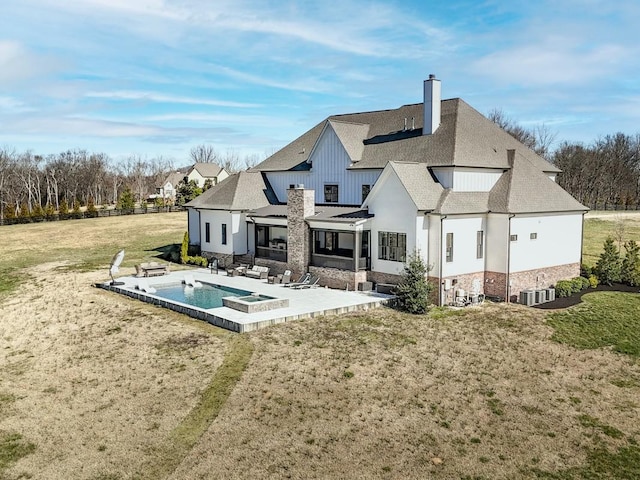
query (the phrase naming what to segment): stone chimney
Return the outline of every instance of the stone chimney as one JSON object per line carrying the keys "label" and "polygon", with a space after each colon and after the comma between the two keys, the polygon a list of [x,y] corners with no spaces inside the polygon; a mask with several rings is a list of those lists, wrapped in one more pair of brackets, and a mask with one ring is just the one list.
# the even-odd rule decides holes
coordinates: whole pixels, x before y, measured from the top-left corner
{"label": "stone chimney", "polygon": [[424,118],[423,135],[429,135],[434,133],[440,125],[441,119],[441,82],[435,78],[435,74],[430,74],[428,79],[424,81]]}
{"label": "stone chimney", "polygon": [[311,244],[310,229],[304,219],[315,214],[315,190],[305,190],[303,185],[298,185],[286,191],[288,195],[287,208],[287,224],[288,232],[287,261],[289,269],[293,271],[295,275],[300,275],[307,272],[310,261],[310,248]]}

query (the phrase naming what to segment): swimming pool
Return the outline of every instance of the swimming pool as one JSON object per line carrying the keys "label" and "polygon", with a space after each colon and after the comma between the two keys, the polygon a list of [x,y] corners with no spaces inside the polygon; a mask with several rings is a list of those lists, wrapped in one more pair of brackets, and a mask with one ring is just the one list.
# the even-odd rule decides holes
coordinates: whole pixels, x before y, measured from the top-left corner
{"label": "swimming pool", "polygon": [[223,306],[222,297],[241,297],[250,295],[251,291],[242,290],[224,286],[202,283],[201,287],[194,288],[182,284],[178,284],[166,286],[157,286],[154,295],[159,297],[205,309],[217,308]]}

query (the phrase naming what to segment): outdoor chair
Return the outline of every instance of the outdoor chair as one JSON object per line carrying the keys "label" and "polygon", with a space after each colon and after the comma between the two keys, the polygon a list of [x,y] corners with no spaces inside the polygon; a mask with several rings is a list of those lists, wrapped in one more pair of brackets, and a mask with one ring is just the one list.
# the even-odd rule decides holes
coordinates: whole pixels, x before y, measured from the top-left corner
{"label": "outdoor chair", "polygon": [[183,281],[184,284],[189,287],[196,288],[202,287],[202,283],[198,281],[196,281],[193,275],[194,274],[185,274]]}
{"label": "outdoor chair", "polygon": [[143,292],[152,294],[156,292],[155,288],[150,286],[147,281],[146,278],[142,278],[137,281],[136,289],[137,289]]}
{"label": "outdoor chair", "polygon": [[268,279],[269,267],[263,266],[254,265],[253,267],[245,272],[245,276],[250,278],[261,279]]}
{"label": "outdoor chair", "polygon": [[290,288],[298,285],[308,283],[311,276],[311,274],[309,273],[305,273],[296,281],[284,285],[282,286]]}
{"label": "outdoor chair", "polygon": [[319,278],[319,277],[312,275],[310,275],[307,282],[301,283],[297,285],[292,286],[292,288],[297,289],[314,288],[318,286]]}

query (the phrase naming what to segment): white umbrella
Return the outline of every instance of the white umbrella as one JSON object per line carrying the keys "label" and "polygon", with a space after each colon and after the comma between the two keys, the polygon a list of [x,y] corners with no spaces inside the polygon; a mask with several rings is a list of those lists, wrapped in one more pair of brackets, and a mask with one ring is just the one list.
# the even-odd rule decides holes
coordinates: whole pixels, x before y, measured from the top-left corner
{"label": "white umbrella", "polygon": [[109,272],[112,280],[111,284],[116,285],[113,275],[117,273],[122,262],[124,258],[125,253],[124,249],[116,253],[112,258],[110,267]]}

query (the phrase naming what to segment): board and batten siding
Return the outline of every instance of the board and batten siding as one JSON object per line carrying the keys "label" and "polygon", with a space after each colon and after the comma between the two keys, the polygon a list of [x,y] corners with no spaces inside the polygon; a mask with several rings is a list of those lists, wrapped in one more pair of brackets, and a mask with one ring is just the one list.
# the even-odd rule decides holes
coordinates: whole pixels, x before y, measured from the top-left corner
{"label": "board and batten siding", "polygon": [[265,172],[268,180],[280,202],[287,203],[287,190],[292,185],[303,184],[306,189],[313,189],[315,193],[315,204],[324,204],[324,185],[329,184],[338,185],[339,195],[338,204],[345,205],[362,205],[362,185],[368,185],[372,187],[383,170],[347,170],[352,162],[334,131],[329,124],[319,139],[310,159],[312,167],[311,171],[299,171]]}
{"label": "board and batten siding", "polygon": [[434,174],[444,188],[450,188],[454,191],[459,192],[488,192],[493,188],[500,177],[503,173],[502,169],[455,168],[454,168],[433,168]]}

